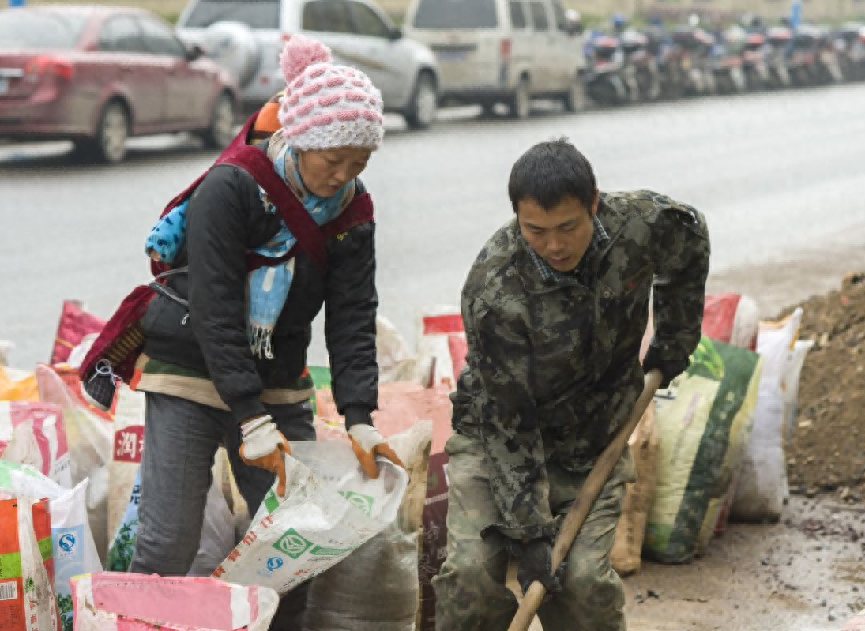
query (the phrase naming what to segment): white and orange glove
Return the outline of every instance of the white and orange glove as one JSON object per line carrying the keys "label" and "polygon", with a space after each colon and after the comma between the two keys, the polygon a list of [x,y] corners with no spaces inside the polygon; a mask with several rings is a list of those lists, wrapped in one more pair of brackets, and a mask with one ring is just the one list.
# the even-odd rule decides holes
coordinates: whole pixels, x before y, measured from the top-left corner
{"label": "white and orange glove", "polygon": [[404,468],[404,464],[374,426],[364,423],[359,423],[352,426],[348,431],[353,450],[366,476],[370,478],[378,478],[380,473],[379,468],[375,460],[375,455],[381,455],[399,467]]}
{"label": "white and orange glove", "polygon": [[248,465],[264,469],[276,475],[278,479],[277,492],[278,497],[285,497],[286,477],[285,464],[283,454],[291,455],[289,442],[278,429],[270,415],[264,415],[252,419],[244,423],[241,428],[242,436],[242,444],[239,451],[242,461]]}

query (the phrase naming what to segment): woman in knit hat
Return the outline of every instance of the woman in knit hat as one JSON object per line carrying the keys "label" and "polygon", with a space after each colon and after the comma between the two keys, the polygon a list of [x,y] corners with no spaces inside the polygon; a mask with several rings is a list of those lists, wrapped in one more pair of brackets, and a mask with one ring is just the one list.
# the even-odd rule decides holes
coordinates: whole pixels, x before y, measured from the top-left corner
{"label": "woman in knit hat", "polygon": [[[251,173],[229,163],[214,166],[192,195],[157,222],[145,248],[152,259],[184,273],[173,274],[150,304],[139,326],[146,339],[138,365],[136,389],[146,392],[146,421],[139,531],[131,572],[186,575],[196,555],[214,454],[221,443],[225,445],[240,489],[253,515],[277,475],[284,490],[283,452],[289,452],[288,440],[314,440],[311,381],[305,369],[313,319],[324,305],[334,397],[352,440],[354,451],[367,475],[378,476],[375,453],[401,464],[371,422],[378,394],[375,330],[376,308],[374,231],[368,194],[358,177],[383,139],[382,95],[361,71],[334,64],[326,46],[302,36],[292,36],[280,58],[287,86],[279,105],[280,130],[258,145],[296,200],[304,233],[290,229],[283,219],[285,207],[277,208]],[[300,588],[285,597],[272,627],[281,631],[300,629],[306,591]],[[309,227],[325,236],[318,251],[310,243]],[[370,212],[350,217],[361,206]]]}

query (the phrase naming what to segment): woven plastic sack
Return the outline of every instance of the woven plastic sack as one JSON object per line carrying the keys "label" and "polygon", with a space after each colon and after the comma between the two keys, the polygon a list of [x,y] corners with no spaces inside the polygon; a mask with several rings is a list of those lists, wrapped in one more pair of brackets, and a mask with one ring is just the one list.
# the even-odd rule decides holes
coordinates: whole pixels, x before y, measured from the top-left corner
{"label": "woven plastic sack", "polygon": [[232,585],[209,578],[163,577],[134,574],[99,573],[77,577],[72,582],[75,622],[73,631],[267,631],[279,603],[276,593],[265,587]]}
{"label": "woven plastic sack", "polygon": [[643,552],[652,559],[669,563],[687,562],[704,551],[714,532],[720,511],[731,484],[733,472],[739,468],[743,445],[748,439],[761,373],[761,358],[751,351],[711,340],[704,336],[691,359],[691,364],[685,373],[676,379],[668,390],[656,397],[656,416],[660,439],[660,452],[657,488],[648,521]]}
{"label": "woven plastic sack", "polygon": [[[320,576],[311,584],[304,626],[307,631],[414,631],[418,611],[419,593],[418,556],[433,423],[423,420],[404,432],[387,439],[406,467],[410,480],[396,519],[393,523],[338,564]],[[344,430],[340,433],[324,431],[318,435],[346,441]],[[367,580],[371,568],[375,568],[378,578],[374,581]]]}
{"label": "woven plastic sack", "polygon": [[784,426],[784,378],[795,347],[803,311],[798,307],[791,316],[779,322],[761,322],[758,340],[758,351],[763,359],[763,370],[752,434],[746,448],[732,510],[732,518],[742,521],[776,521],[780,518],[788,488],[783,434]]}
{"label": "woven plastic sack", "polygon": [[213,575],[226,581],[246,585],[262,585],[273,588],[281,595],[335,565],[394,521],[408,482],[406,471],[382,458],[377,458],[381,475],[376,479],[366,478],[349,445],[338,442],[292,442],[292,456],[286,456],[286,497],[278,498],[274,487],[269,491],[253,519],[251,529]]}
{"label": "woven plastic sack", "polygon": [[655,419],[655,411],[653,403],[648,408],[629,439],[629,444],[635,463],[637,478],[636,482],[627,484],[622,515],[617,526],[614,544],[610,557],[613,567],[619,575],[623,576],[639,572],[641,567],[641,554],[648,515],[653,503],[658,474],[659,436]]}
{"label": "woven plastic sack", "polygon": [[0,459],[31,466],[65,488],[72,487],[71,463],[63,414],[60,406],[44,403],[0,402]]}
{"label": "woven plastic sack", "polygon": [[2,631],[57,631],[59,627],[54,588],[54,569],[52,555],[50,514],[47,500],[34,501],[26,498],[0,500],[0,559],[20,559],[18,563],[3,563],[3,572],[0,576],[0,619]]}
{"label": "woven plastic sack", "polygon": [[64,301],[56,335],[50,363],[54,365],[68,360],[73,349],[80,344],[87,335],[100,332],[105,325],[105,321],[85,311],[81,303],[73,300]]}

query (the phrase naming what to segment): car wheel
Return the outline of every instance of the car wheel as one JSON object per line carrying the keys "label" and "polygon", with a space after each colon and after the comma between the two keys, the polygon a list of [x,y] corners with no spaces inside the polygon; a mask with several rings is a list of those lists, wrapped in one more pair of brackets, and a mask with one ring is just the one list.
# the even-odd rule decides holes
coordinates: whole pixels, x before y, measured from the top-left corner
{"label": "car wheel", "polygon": [[235,124],[235,106],[232,97],[226,93],[222,93],[218,98],[214,107],[211,122],[209,127],[202,135],[202,139],[206,147],[213,149],[224,149],[231,143],[235,136],[234,130]]}
{"label": "car wheel", "polygon": [[105,108],[101,114],[95,137],[76,143],[76,153],[85,160],[113,164],[120,163],[126,156],[126,141],[129,135],[130,119],[126,107],[118,101],[111,101]]}
{"label": "car wheel", "polygon": [[482,116],[485,118],[495,118],[497,114],[495,109],[497,104],[495,101],[485,101],[480,104],[482,109]]}
{"label": "car wheel", "polygon": [[427,129],[435,119],[437,111],[438,99],[436,84],[433,76],[428,71],[422,71],[417,77],[412,98],[405,114],[406,123],[413,129]]}
{"label": "car wheel", "polygon": [[521,120],[527,119],[531,113],[531,100],[530,83],[528,77],[522,77],[517,86],[509,101],[510,117]]}
{"label": "car wheel", "polygon": [[581,77],[577,76],[572,83],[568,92],[564,95],[563,102],[565,111],[572,113],[582,110],[585,106],[585,87]]}

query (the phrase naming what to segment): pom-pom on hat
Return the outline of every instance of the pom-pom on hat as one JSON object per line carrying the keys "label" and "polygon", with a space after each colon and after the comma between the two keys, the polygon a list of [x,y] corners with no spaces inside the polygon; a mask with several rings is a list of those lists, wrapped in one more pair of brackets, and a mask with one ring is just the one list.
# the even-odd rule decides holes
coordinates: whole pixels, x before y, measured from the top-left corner
{"label": "pom-pom on hat", "polygon": [[283,134],[289,146],[298,150],[320,150],[347,147],[377,150],[384,136],[383,119],[383,104],[380,92],[363,72],[346,66],[334,65],[330,49],[318,41],[301,35],[291,35],[281,55],[280,62],[287,87],[280,104],[279,117]]}

